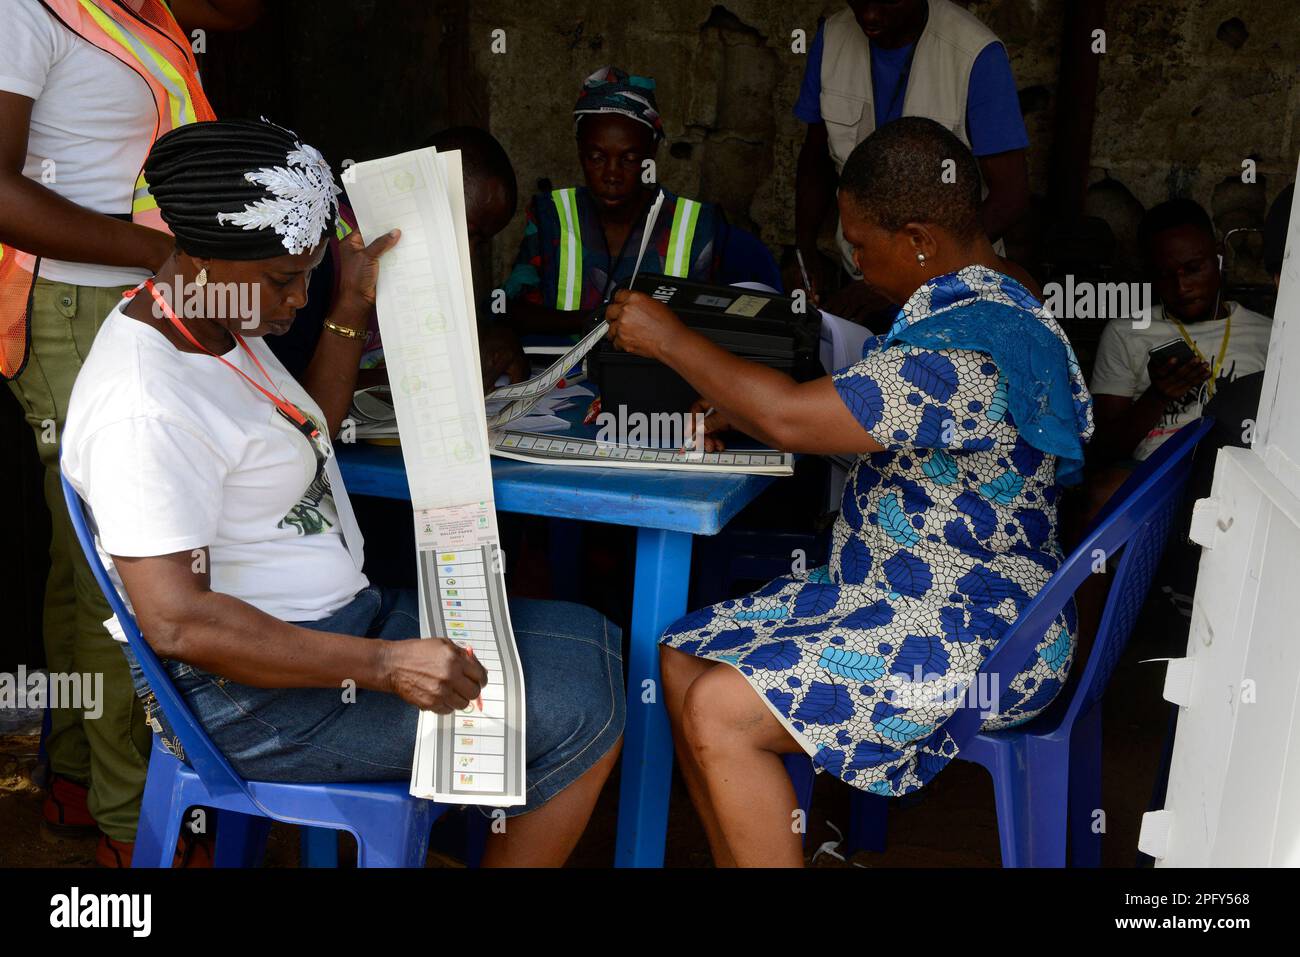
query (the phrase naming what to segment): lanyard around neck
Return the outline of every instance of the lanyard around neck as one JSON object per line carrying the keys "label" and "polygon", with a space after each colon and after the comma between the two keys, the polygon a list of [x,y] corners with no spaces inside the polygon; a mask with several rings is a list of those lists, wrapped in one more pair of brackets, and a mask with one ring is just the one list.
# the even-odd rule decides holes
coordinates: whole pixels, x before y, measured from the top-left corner
{"label": "lanyard around neck", "polygon": [[[144,284],[162,313],[188,342],[203,352],[215,358],[230,368],[273,403],[281,414],[293,424],[310,442],[319,455],[322,449],[322,437],[314,424],[300,409],[277,392],[272,392],[254,380],[240,368],[201,344],[175,313],[150,277]],[[273,380],[241,336],[237,333],[231,332],[238,346],[245,352],[268,383],[274,388]],[[124,292],[124,298],[131,299],[138,292],[140,287]]]}
{"label": "lanyard around neck", "polygon": [[[1231,309],[1225,319],[1225,329],[1218,352],[1216,360],[1210,369],[1210,375],[1207,386],[1208,396],[1213,396],[1218,376],[1224,362],[1230,339],[1231,327]],[[1175,324],[1182,337],[1200,361],[1209,365],[1203,353],[1194,340],[1189,334],[1181,321],[1166,311],[1165,315]]]}

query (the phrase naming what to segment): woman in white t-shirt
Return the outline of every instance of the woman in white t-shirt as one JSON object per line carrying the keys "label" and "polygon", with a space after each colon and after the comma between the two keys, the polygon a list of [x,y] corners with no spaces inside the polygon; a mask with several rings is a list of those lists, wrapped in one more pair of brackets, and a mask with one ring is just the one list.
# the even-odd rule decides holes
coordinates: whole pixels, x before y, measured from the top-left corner
{"label": "woman in white t-shirt", "polygon": [[[107,317],[74,389],[65,438],[64,473],[92,508],[101,551],[110,560],[148,639],[211,737],[240,772],[253,779],[303,781],[408,779],[419,709],[450,713],[478,697],[488,675],[475,659],[444,637],[420,642],[414,593],[372,588],[362,572],[361,543],[318,405],[289,375],[260,338],[289,328],[333,227],[338,189],[321,155],[290,132],[267,122],[221,121],[193,124],[160,137],[146,165],[146,176],[179,248],[161,270]],[[581,833],[617,753],[624,719],[619,631],[590,609],[561,603],[511,601],[510,614],[527,685],[527,804],[506,810],[520,819],[489,840],[485,864],[562,864]],[[362,272],[352,295],[372,304],[377,266]],[[365,249],[371,263],[398,239],[391,233]],[[356,701],[338,691],[350,681]]]}

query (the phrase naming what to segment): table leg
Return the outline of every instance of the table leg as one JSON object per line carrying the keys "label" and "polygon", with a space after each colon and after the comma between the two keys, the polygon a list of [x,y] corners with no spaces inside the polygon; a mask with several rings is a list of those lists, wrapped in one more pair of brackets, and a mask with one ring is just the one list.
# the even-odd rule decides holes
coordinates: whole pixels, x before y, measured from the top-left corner
{"label": "table leg", "polygon": [[689,533],[641,528],[638,532],[629,658],[627,664],[627,715],[624,739],[615,865],[621,867],[662,867],[664,857],[673,756],[672,740],[661,688],[657,642],[666,627],[685,613],[689,580],[692,537]]}

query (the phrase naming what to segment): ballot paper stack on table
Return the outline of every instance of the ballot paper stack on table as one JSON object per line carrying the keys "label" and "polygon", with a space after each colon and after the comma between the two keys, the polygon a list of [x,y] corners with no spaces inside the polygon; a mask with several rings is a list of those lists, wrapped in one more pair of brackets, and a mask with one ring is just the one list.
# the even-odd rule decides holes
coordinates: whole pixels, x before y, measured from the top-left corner
{"label": "ballot paper stack on table", "polygon": [[[361,439],[386,439],[398,437],[398,428],[389,385],[369,387],[355,392],[348,417],[354,428],[355,437]],[[513,427],[519,430],[532,433],[544,433],[567,429],[570,423],[556,414],[580,405],[584,410],[595,396],[588,387],[576,384],[557,387],[545,396],[531,411],[514,422]],[[486,413],[490,416],[499,412],[509,404],[509,400],[489,400],[486,404]]]}
{"label": "ballot paper stack on table", "polygon": [[357,164],[350,169],[346,187],[362,236],[368,243],[393,228],[401,229],[401,240],[385,256],[378,280],[376,304],[397,427],[411,494],[416,535],[421,634],[446,636],[476,656],[490,676],[479,700],[451,715],[420,712],[410,793],[448,803],[512,806],[525,803],[525,694],[523,674],[510,624],[493,496],[475,320],[460,159],[458,151],[439,154],[430,148]]}

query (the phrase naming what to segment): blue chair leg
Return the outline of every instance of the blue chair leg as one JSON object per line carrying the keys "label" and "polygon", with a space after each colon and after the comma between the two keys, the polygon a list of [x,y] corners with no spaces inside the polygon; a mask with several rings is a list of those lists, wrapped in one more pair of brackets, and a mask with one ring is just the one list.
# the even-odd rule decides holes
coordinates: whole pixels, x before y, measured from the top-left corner
{"label": "blue chair leg", "polygon": [[993,778],[1003,867],[1063,867],[1066,863],[1069,759],[1065,749],[1060,747],[1033,748],[1033,740],[1026,740],[999,752],[999,757],[991,771]]}
{"label": "blue chair leg", "polygon": [[164,750],[155,735],[146,779],[132,860],[132,868],[168,868],[172,866],[183,818],[187,805],[179,787],[178,774],[180,762]]}
{"label": "blue chair leg", "polygon": [[883,796],[862,791],[856,791],[851,797],[849,827],[845,855],[848,856],[860,850],[882,852],[886,849],[887,837],[889,798]]}
{"label": "blue chair leg", "polygon": [[1106,819],[1096,813],[1104,810],[1102,800],[1102,707],[1098,702],[1088,715],[1076,721],[1069,744],[1069,804],[1070,862],[1075,867],[1099,867]]}
{"label": "blue chair leg", "polygon": [[337,868],[339,864],[338,839],[338,831],[329,828],[311,827],[300,827],[300,866],[306,868]]}
{"label": "blue chair leg", "polygon": [[[409,800],[388,809],[380,819],[370,814],[366,827],[353,831],[358,847],[357,868],[422,868],[426,865],[432,825],[444,808],[426,800]],[[365,819],[365,815],[359,814],[346,819],[353,820]]]}
{"label": "blue chair leg", "polygon": [[782,755],[782,759],[794,790],[798,809],[803,812],[804,823],[803,840],[806,844],[808,818],[810,814],[815,775],[811,762],[804,753]]}
{"label": "blue chair leg", "polygon": [[216,868],[252,868],[261,865],[272,822],[268,818],[226,810],[217,812],[216,831],[216,847],[213,864]]}

